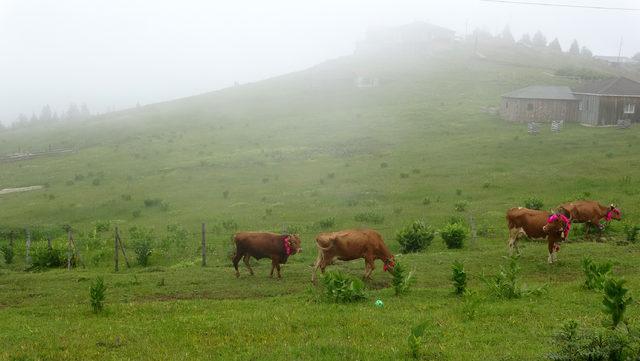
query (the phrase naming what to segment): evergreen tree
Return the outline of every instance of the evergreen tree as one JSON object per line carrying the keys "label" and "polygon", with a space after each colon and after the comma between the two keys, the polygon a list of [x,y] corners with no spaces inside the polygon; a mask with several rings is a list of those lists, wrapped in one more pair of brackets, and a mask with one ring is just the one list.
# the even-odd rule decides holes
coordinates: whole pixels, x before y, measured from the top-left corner
{"label": "evergreen tree", "polygon": [[577,40],[574,39],[569,50],[569,53],[572,55],[580,55],[580,48],[578,43]]}
{"label": "evergreen tree", "polygon": [[550,43],[549,44],[549,49],[556,52],[562,52],[562,49],[558,39],[556,38]]}
{"label": "evergreen tree", "polygon": [[80,114],[81,118],[86,119],[90,117],[91,115],[91,114],[86,104],[87,103],[82,103],[80,111]]}
{"label": "evergreen tree", "polygon": [[581,54],[582,56],[591,58],[593,55],[592,53],[587,47],[583,46],[581,50]]}
{"label": "evergreen tree", "polygon": [[524,45],[528,45],[531,46],[532,44],[531,38],[530,38],[529,34],[525,33],[526,34],[523,34],[519,42],[520,43]]}
{"label": "evergreen tree", "polygon": [[46,123],[51,121],[52,119],[52,114],[51,109],[49,105],[45,105],[42,109],[40,114],[39,121],[42,122]]}
{"label": "evergreen tree", "polygon": [[547,40],[545,36],[540,32],[542,31],[537,31],[532,40],[533,45],[536,47],[546,47],[547,45]]}
{"label": "evergreen tree", "polygon": [[503,30],[501,35],[502,39],[510,43],[514,43],[515,41],[515,40],[512,34],[509,26],[507,24]]}

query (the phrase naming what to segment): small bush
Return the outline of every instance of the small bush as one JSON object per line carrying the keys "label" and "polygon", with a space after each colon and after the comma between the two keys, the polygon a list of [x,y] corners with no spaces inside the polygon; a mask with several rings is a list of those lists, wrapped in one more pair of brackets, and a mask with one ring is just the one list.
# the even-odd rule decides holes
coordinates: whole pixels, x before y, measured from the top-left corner
{"label": "small bush", "polygon": [[396,239],[400,245],[402,253],[417,252],[422,251],[430,245],[435,235],[435,231],[423,221],[418,220],[400,230],[396,235]]}
{"label": "small bush", "polygon": [[373,211],[368,211],[356,214],[354,218],[356,222],[361,222],[375,224],[380,224],[384,222],[384,216],[381,214],[377,212]]}
{"label": "small bush", "polygon": [[604,283],[603,289],[604,293],[604,297],[602,302],[603,306],[603,312],[611,317],[611,321],[610,325],[612,329],[616,328],[620,322],[625,323],[624,314],[628,305],[630,305],[633,301],[631,297],[626,296],[628,289],[623,286],[627,282],[623,279],[618,279],[608,276]]}
{"label": "small bush", "polygon": [[154,207],[159,206],[162,204],[162,199],[158,198],[153,198],[155,199],[145,199],[144,202],[144,206],[148,208],[150,207]]}
{"label": "small bush", "polygon": [[584,272],[586,278],[583,287],[590,290],[599,290],[603,289],[604,283],[608,275],[610,275],[612,268],[612,263],[608,262],[599,264],[594,262],[590,257],[586,257],[582,259],[582,268]]}
{"label": "small bush", "polygon": [[408,271],[406,267],[403,262],[396,260],[395,265],[391,271],[393,277],[392,281],[392,285],[396,296],[400,296],[406,294],[410,291],[411,286],[415,283],[414,271]]}
{"label": "small bush", "polygon": [[411,357],[416,360],[422,358],[423,349],[425,342],[427,323],[425,322],[411,329],[410,335],[408,337],[408,345]]}
{"label": "small bush", "polygon": [[457,196],[461,196],[462,194],[462,190],[460,189],[456,189],[456,194]]}
{"label": "small bush", "polygon": [[384,168],[383,169],[388,167],[388,163],[384,162],[383,161],[380,165],[380,168]]}
{"label": "small bush", "polygon": [[153,249],[153,232],[151,229],[136,227],[132,227],[129,231],[130,236],[133,244],[133,248],[135,253],[138,264],[144,267],[148,266],[150,257],[152,253]]}
{"label": "small bush", "polygon": [[171,224],[166,227],[167,234],[163,240],[162,245],[165,250],[169,250],[172,246],[178,249],[185,249],[187,241],[189,237],[189,232],[185,228],[180,225],[176,224]]}
{"label": "small bush", "polygon": [[5,263],[5,264],[9,264],[13,263],[14,254],[14,250],[12,246],[8,244],[5,244],[0,247],[0,252],[2,252]]}
{"label": "small bush", "polygon": [[126,201],[130,201],[132,198],[133,197],[129,194],[122,194],[121,197],[122,200]]}
{"label": "small bush", "polygon": [[109,231],[111,227],[111,222],[108,220],[104,220],[106,221],[96,221],[95,224],[95,231],[98,232],[105,232]]}
{"label": "small bush", "polygon": [[548,355],[547,358],[554,361],[591,361],[600,360],[605,361],[610,360],[614,361],[633,360],[637,360],[640,355],[637,336],[618,329],[614,330],[600,329],[579,329],[578,323],[572,320],[565,323],[553,339],[557,351]]}
{"label": "small bush", "polygon": [[431,199],[429,197],[425,197],[422,202],[423,205],[430,205],[431,203]]}
{"label": "small bush", "polygon": [[228,232],[232,232],[230,233],[236,232],[239,227],[238,223],[234,220],[233,219],[229,219],[221,222],[222,227]]}
{"label": "small bush", "polygon": [[544,206],[544,205],[541,199],[534,197],[528,197],[524,202],[524,207],[527,208],[537,210],[541,210]]}
{"label": "small bush", "polygon": [[[49,248],[45,245],[39,245],[39,246],[32,248],[31,256],[32,262],[31,269],[38,270],[44,270],[50,268],[57,268],[67,264],[67,258],[66,253],[67,251],[56,245]],[[72,258],[72,265],[76,264]]]}
{"label": "small bush", "polygon": [[332,271],[326,273],[322,279],[325,290],[325,296],[328,301],[339,303],[348,303],[362,301],[366,299],[363,281],[357,278],[350,277],[338,271]]}
{"label": "small bush", "polygon": [[98,178],[96,178],[92,181],[92,185],[95,186],[99,186],[101,182],[102,181]]}
{"label": "small bush", "polygon": [[104,307],[104,303],[106,295],[106,285],[105,285],[102,277],[97,277],[95,281],[90,288],[90,301],[91,307],[94,313],[98,313],[102,311]]}
{"label": "small bush", "polygon": [[520,298],[522,295],[522,291],[518,284],[518,277],[520,270],[515,258],[511,256],[508,267],[501,266],[497,275],[484,279],[489,289],[489,291],[494,297],[502,299],[509,299]]}
{"label": "small bush", "polygon": [[460,223],[450,223],[440,230],[440,234],[448,249],[459,249],[463,247],[467,234],[466,228]]}
{"label": "small bush", "polygon": [[316,223],[317,228],[324,229],[329,229],[335,226],[336,220],[334,216],[323,219],[322,219],[317,222]]}
{"label": "small bush", "polygon": [[409,176],[409,173],[400,173],[400,178],[404,179],[409,178],[410,174]]}
{"label": "small bush", "polygon": [[635,243],[638,239],[638,234],[640,231],[640,226],[631,224],[625,224],[624,227],[624,231],[626,238],[627,242]]}
{"label": "small bush", "polygon": [[465,270],[462,262],[456,261],[452,265],[452,280],[455,294],[460,296],[466,294],[467,278],[467,274]]}
{"label": "small bush", "polygon": [[132,213],[132,217],[135,218],[139,218],[141,215],[141,210],[134,210]]}
{"label": "small bush", "polygon": [[222,194],[224,199],[227,199],[229,195],[229,191],[228,190],[224,190]]}
{"label": "small bush", "polygon": [[459,201],[454,204],[454,208],[456,212],[465,212],[467,208],[468,204],[468,202],[464,201]]}

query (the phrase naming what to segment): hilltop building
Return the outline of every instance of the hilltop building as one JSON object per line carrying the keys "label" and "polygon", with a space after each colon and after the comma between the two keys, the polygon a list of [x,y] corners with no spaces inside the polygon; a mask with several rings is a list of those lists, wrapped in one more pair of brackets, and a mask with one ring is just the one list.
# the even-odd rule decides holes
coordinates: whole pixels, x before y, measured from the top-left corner
{"label": "hilltop building", "polygon": [[578,100],[572,93],[570,88],[566,86],[530,86],[503,95],[500,110],[500,114],[504,119],[517,122],[548,121],[556,120],[577,121]]}
{"label": "hilltop building", "polygon": [[618,77],[585,83],[571,89],[565,86],[530,86],[503,95],[499,114],[506,120],[518,122],[547,122],[555,120],[563,120],[569,122],[576,121],[587,125],[598,126],[617,125],[624,121],[631,122],[640,122],[640,83],[624,77]]}
{"label": "hilltop building", "polygon": [[368,30],[365,40],[358,42],[356,46],[356,53],[362,53],[366,54],[377,53],[402,52],[429,52],[449,47],[455,40],[455,31],[421,21],[417,21],[410,24],[396,27],[376,27]]}

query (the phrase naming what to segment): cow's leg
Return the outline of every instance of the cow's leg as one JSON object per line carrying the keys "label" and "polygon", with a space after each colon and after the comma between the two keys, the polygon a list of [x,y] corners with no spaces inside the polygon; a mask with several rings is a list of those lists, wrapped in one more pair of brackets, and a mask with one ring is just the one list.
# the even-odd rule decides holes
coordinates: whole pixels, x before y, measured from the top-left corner
{"label": "cow's leg", "polygon": [[367,256],[366,258],[365,256],[365,268],[364,279],[366,280],[370,280],[371,278],[371,274],[375,267],[375,259],[372,257]]}
{"label": "cow's leg", "polygon": [[273,278],[274,269],[275,269],[277,262],[275,259],[272,259],[272,265],[270,273],[270,277]]}
{"label": "cow's leg", "polygon": [[312,282],[313,284],[317,284],[317,271],[320,267],[323,274],[325,266],[324,263],[324,259],[322,251],[319,250],[317,258],[315,262],[314,267],[312,274]]}
{"label": "cow's leg", "polygon": [[509,247],[509,252],[510,256],[512,256],[514,251],[515,250],[518,255],[520,254],[520,250],[517,243],[518,239],[521,235],[526,235],[526,234],[522,228],[513,228],[509,230],[509,239],[508,243]]}
{"label": "cow's leg", "polygon": [[236,277],[239,277],[240,275],[238,268],[238,264],[243,255],[239,250],[236,250],[236,254],[234,256],[232,260],[234,267],[236,271]]}
{"label": "cow's leg", "polygon": [[277,275],[280,280],[281,276],[281,267],[279,262],[277,263],[276,264]]}
{"label": "cow's leg", "polygon": [[550,240],[548,240],[548,250],[549,254],[548,259],[548,263],[551,264],[554,262],[554,241]]}
{"label": "cow's leg", "polygon": [[250,255],[245,255],[243,259],[244,262],[247,268],[249,269],[250,275],[254,276],[254,273],[250,265]]}

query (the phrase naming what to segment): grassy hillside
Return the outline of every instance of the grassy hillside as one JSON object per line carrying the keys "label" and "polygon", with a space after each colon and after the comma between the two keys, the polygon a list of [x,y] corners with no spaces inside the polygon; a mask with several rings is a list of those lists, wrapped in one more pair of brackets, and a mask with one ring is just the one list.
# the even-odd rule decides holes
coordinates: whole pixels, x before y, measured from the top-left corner
{"label": "grassy hillside", "polygon": [[[87,122],[0,132],[0,153],[72,146],[78,151],[70,155],[0,164],[0,188],[44,185],[42,190],[0,195],[3,227],[30,227],[38,247],[49,233],[56,244],[63,245],[62,224],[72,225],[86,269],[25,273],[23,234],[19,238],[15,263],[0,268],[0,359],[35,359],[395,359],[407,357],[406,341],[410,328],[422,320],[430,322],[429,352],[435,359],[462,360],[502,359],[507,360],[539,359],[552,350],[550,338],[562,321],[573,318],[590,325],[601,324],[600,294],[581,290],[580,260],[587,254],[598,260],[616,260],[615,273],[626,276],[633,291],[639,288],[637,245],[618,245],[623,224],[612,223],[610,243],[571,243],[563,247],[558,265],[546,265],[546,245],[529,242],[520,261],[524,282],[535,285],[549,284],[549,295],[502,302],[489,297],[479,275],[494,273],[506,254],[505,211],[532,196],[542,199],[547,209],[568,200],[584,197],[621,205],[626,222],[638,223],[640,192],[639,130],[590,129],[570,124],[558,135],[544,128],[539,136],[529,136],[524,125],[506,123],[481,108],[498,105],[500,94],[531,84],[570,84],[574,81],[548,75],[567,65],[612,72],[591,61],[525,49],[481,45],[482,58],[464,44],[438,54],[391,54],[375,57],[351,56],[327,62],[308,70],[216,92],[97,117]],[[458,251],[447,250],[438,236],[425,253],[401,256],[418,275],[414,292],[403,298],[395,298],[379,263],[369,286],[370,302],[352,305],[317,303],[308,279],[315,254],[314,235],[326,228],[373,227],[381,232],[394,253],[400,250],[393,236],[403,225],[420,218],[438,229],[453,218],[471,219],[479,237]],[[259,261],[255,277],[234,278],[228,259],[229,235],[235,230],[294,230],[302,235],[304,252],[284,267],[282,281],[267,279],[268,262]],[[112,229],[118,225],[129,247],[131,226],[152,228],[155,246],[150,265],[113,273]],[[467,320],[464,302],[451,295],[450,266],[455,259],[464,260],[471,274],[471,288],[478,292],[477,317]],[[108,287],[107,312],[99,317],[89,313],[87,288],[96,275],[104,275]],[[208,224],[209,267],[198,267],[200,222]],[[353,87],[353,76],[361,71],[380,77],[381,87],[362,89]],[[384,217],[383,223],[375,224],[355,220],[362,212]],[[359,276],[362,262],[333,266]],[[96,223],[110,223],[110,231],[95,232]],[[384,309],[373,308],[375,298],[386,300]],[[639,317],[633,306],[628,313],[633,324]]]}

